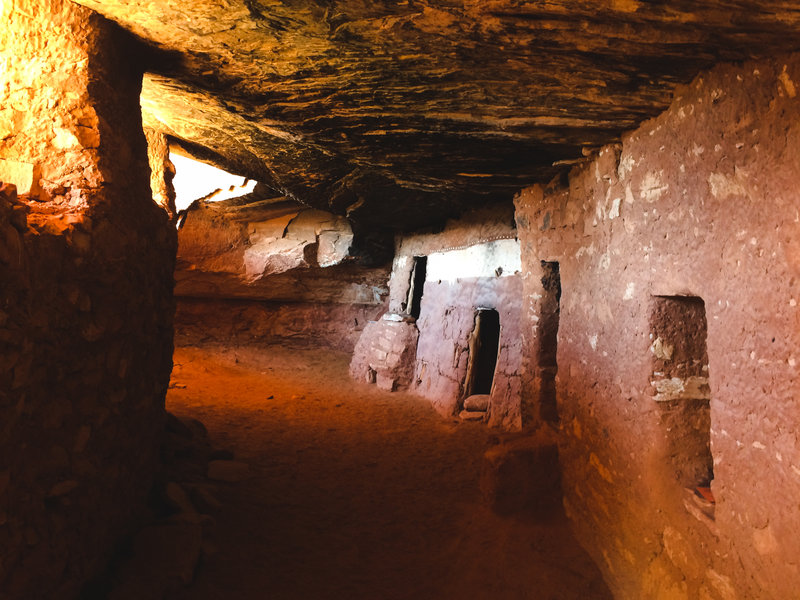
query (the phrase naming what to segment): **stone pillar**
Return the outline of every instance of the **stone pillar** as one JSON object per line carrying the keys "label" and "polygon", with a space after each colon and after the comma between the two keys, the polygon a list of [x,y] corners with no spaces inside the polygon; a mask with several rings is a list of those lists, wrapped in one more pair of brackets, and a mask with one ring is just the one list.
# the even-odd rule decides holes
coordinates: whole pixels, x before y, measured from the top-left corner
{"label": "stone pillar", "polygon": [[515,217],[521,247],[522,267],[522,294],[521,325],[520,330],[522,339],[521,374],[521,412],[522,428],[531,431],[538,429],[543,423],[541,401],[541,377],[539,372],[538,359],[540,348],[539,324],[541,320],[541,301],[543,297],[542,272],[536,245],[538,232],[530,226],[529,222],[544,196],[543,188],[537,184],[522,191],[515,199]]}
{"label": "stone pillar", "polygon": [[165,214],[153,203],[148,181],[147,153],[139,104],[142,70],[137,63],[140,48],[119,28],[90,11],[63,0],[3,0],[0,11],[0,180],[18,186],[19,199],[10,185],[0,191],[0,588],[3,598],[75,598],[82,584],[104,566],[115,544],[133,526],[145,502],[157,464],[164,413],[164,399],[171,367],[175,232]]}

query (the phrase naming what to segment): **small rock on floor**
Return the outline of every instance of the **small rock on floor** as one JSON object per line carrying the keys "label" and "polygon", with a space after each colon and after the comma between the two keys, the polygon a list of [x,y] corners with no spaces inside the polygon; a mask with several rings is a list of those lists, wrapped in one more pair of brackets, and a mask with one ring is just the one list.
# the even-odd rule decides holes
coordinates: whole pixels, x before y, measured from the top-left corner
{"label": "small rock on floor", "polygon": [[165,493],[168,504],[175,510],[186,513],[196,513],[194,506],[183,488],[178,484],[174,482],[168,482],[166,486]]}
{"label": "small rock on floor", "polygon": [[194,485],[189,488],[189,495],[194,505],[199,511],[207,513],[221,509],[222,505],[210,489],[205,486],[199,485]]}

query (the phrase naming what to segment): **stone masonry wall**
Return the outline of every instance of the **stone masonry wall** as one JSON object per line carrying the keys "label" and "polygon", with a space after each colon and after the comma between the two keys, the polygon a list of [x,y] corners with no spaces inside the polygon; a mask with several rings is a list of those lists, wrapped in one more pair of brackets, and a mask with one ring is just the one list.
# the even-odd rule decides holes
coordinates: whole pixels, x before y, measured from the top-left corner
{"label": "stone masonry wall", "polygon": [[0,5],[0,180],[17,185],[26,194],[17,200],[9,185],[0,194],[0,520],[0,597],[12,599],[76,597],[83,582],[103,567],[117,541],[131,528],[144,505],[156,466],[164,415],[163,403],[171,368],[172,332],[172,277],[176,241],[166,216],[153,202],[148,183],[147,156],[139,105],[142,69],[134,63],[140,49],[119,29],[85,9],[61,0],[7,0]]}
{"label": "stone masonry wall", "polygon": [[394,313],[385,313],[380,319],[369,322],[355,345],[349,371],[353,379],[375,384],[381,389],[388,391],[406,390],[412,384],[415,366],[415,359],[419,333],[415,321],[409,317],[400,317]]}
{"label": "stone masonry wall", "polygon": [[[800,56],[792,56],[741,65],[721,65],[678,91],[670,109],[623,138],[621,147],[605,147],[593,161],[571,173],[568,188],[529,187],[516,198],[524,283],[525,387],[531,391],[526,414],[538,415],[536,350],[542,293],[542,261],[559,262],[561,282],[556,384],[565,506],[580,540],[594,556],[618,598],[784,599],[796,596],[800,585],[800,548],[798,500],[800,496],[800,458],[798,390],[800,327],[797,281],[800,274],[800,114]],[[674,329],[666,329],[658,311],[672,310]],[[700,496],[708,476],[715,504]],[[683,435],[691,443],[675,444]]]}

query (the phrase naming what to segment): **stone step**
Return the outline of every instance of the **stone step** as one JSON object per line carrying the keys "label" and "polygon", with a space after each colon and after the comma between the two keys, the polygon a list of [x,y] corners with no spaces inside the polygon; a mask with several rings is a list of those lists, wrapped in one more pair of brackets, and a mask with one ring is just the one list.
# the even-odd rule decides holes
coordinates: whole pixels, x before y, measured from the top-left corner
{"label": "stone step", "polygon": [[464,410],[472,412],[487,412],[490,398],[490,394],[476,394],[468,397],[464,400],[464,404],[463,406]]}
{"label": "stone step", "polygon": [[462,410],[459,415],[459,419],[466,421],[482,421],[485,419],[486,413],[485,411],[476,411]]}

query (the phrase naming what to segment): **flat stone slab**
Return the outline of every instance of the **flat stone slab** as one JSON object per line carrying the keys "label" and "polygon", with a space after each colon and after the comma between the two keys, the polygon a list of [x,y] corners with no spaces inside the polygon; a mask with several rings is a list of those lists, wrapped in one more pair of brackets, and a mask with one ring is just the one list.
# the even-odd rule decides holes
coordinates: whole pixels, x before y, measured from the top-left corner
{"label": "flat stone slab", "polygon": [[483,421],[487,413],[482,412],[463,410],[459,415],[459,419],[466,421]]}
{"label": "flat stone slab", "polygon": [[477,411],[482,412],[486,412],[488,409],[490,398],[490,394],[477,394],[467,397],[464,401],[464,410],[472,412]]}

